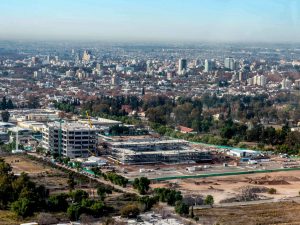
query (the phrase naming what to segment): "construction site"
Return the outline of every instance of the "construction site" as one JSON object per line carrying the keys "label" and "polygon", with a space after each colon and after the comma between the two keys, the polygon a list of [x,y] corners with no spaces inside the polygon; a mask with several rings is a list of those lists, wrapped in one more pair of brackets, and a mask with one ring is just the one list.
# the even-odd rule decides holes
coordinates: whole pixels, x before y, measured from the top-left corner
{"label": "construction site", "polygon": [[123,165],[144,164],[167,163],[172,163],[205,162],[210,162],[212,159],[210,152],[205,150],[199,151],[190,147],[187,141],[181,140],[164,140],[150,139],[148,140],[132,140],[124,142],[109,142],[109,146],[111,149],[111,154],[112,158],[119,161]]}

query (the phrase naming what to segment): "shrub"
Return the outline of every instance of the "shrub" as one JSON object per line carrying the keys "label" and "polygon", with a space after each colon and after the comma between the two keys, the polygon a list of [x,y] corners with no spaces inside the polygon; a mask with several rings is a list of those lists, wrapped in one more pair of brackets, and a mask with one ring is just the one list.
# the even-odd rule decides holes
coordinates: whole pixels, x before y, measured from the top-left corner
{"label": "shrub", "polygon": [[121,211],[121,215],[122,217],[131,218],[135,218],[139,215],[140,211],[140,210],[137,205],[133,204],[130,204],[125,206],[121,209],[120,213]]}
{"label": "shrub", "polygon": [[269,194],[276,194],[277,192],[278,191],[274,188],[270,188],[268,191]]}
{"label": "shrub", "polygon": [[212,207],[214,203],[214,199],[212,195],[207,195],[204,202],[206,205],[210,205]]}
{"label": "shrub", "polygon": [[180,215],[188,215],[189,213],[189,209],[188,204],[187,206],[184,202],[180,201],[177,201],[175,207],[175,212],[179,214]]}
{"label": "shrub", "polygon": [[32,206],[31,202],[26,198],[20,198],[20,199],[12,203],[11,207],[12,211],[13,211],[19,216],[23,217],[24,218],[33,215],[34,212],[33,211],[31,208]]}

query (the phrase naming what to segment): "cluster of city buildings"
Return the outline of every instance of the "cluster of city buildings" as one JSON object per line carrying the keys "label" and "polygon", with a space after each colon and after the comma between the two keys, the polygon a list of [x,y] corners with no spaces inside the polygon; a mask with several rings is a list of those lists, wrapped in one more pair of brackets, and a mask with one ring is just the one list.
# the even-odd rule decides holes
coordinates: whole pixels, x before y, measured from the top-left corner
{"label": "cluster of city buildings", "polygon": [[255,95],[261,93],[269,93],[273,95],[288,91],[295,92],[300,90],[299,62],[300,52],[292,48],[286,49],[254,47],[242,47],[238,46],[229,48],[225,46],[219,48],[208,46],[190,48],[167,46],[163,48],[156,46],[140,46],[133,48],[125,46],[116,46],[92,48],[87,47],[67,48],[51,50],[45,47],[43,53],[33,47],[16,46],[16,55],[0,56],[0,97],[5,95],[10,97],[17,106],[24,107],[29,104],[30,100],[33,96],[38,97],[42,106],[47,106],[54,101],[76,98],[82,101],[104,94],[109,96],[120,95],[132,95],[141,96],[147,94],[162,94],[174,97],[184,95],[193,97],[207,93],[221,96],[225,94],[238,95]]}

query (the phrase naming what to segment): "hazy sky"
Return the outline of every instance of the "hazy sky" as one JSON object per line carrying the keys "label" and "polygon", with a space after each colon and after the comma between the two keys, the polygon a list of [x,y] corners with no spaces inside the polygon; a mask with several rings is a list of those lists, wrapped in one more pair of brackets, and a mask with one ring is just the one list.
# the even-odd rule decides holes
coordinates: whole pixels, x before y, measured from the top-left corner
{"label": "hazy sky", "polygon": [[147,41],[248,41],[275,42],[300,42],[300,0],[0,0],[0,39],[26,39],[49,40],[55,39],[72,40],[80,40]]}

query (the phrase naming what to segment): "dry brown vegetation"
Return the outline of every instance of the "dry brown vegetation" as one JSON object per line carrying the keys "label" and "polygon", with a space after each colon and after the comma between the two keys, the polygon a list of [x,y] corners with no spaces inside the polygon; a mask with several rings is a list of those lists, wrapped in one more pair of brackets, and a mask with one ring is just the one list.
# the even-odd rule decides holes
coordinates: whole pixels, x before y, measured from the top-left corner
{"label": "dry brown vegetation", "polygon": [[208,225],[212,224],[229,225],[239,225],[243,224],[252,225],[258,225],[281,224],[292,225],[300,224],[300,216],[299,212],[300,208],[300,204],[293,202],[283,202],[279,203],[268,203],[255,205],[241,206],[218,208],[204,209],[198,210],[194,210],[195,215],[200,218],[200,223]]}
{"label": "dry brown vegetation", "polygon": [[50,172],[51,170],[51,168],[35,162],[21,155],[10,155],[12,156],[7,156],[3,157],[7,163],[8,163],[12,166],[14,174],[18,174],[22,172],[25,172],[29,174],[36,174],[46,172]]}

